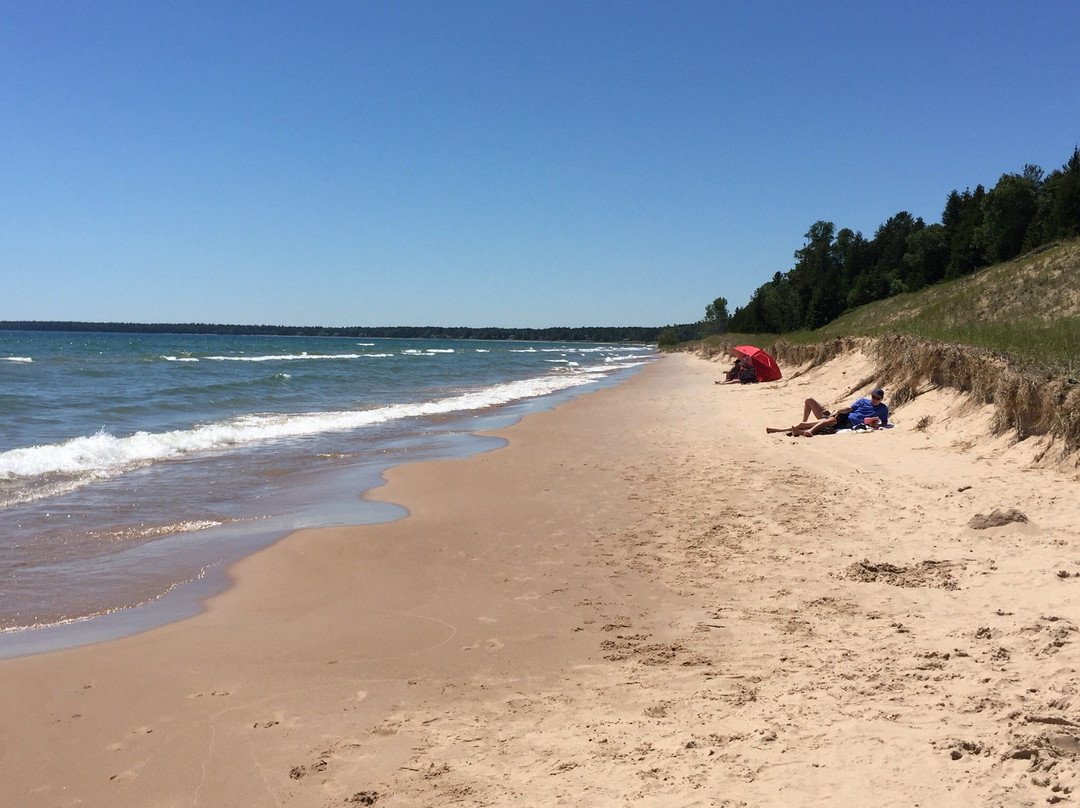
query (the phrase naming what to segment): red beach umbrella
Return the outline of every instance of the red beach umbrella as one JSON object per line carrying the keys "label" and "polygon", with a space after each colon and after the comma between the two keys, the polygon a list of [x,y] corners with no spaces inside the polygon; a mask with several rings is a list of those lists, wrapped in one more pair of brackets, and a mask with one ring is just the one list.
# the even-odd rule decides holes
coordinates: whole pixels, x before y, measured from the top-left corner
{"label": "red beach umbrella", "polygon": [[749,345],[743,345],[741,346],[736,346],[730,350],[734,352],[747,357],[751,357],[762,349]]}
{"label": "red beach umbrella", "polygon": [[754,365],[759,383],[778,380],[783,376],[776,362],[769,354],[760,349],[757,353],[753,354],[750,358]]}
{"label": "red beach umbrella", "polygon": [[758,382],[774,381],[783,377],[775,360],[766,352],[754,346],[745,345],[733,347],[733,351],[750,359],[754,366]]}

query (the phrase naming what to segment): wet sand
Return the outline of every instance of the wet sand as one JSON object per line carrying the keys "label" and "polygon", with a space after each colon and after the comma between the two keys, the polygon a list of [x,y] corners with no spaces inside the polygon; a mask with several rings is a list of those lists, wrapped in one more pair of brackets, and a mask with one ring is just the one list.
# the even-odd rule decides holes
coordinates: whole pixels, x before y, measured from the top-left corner
{"label": "wet sand", "polygon": [[[1031,467],[1036,445],[986,437],[987,412],[948,392],[930,391],[893,413],[897,428],[880,433],[796,438],[765,434],[765,427],[797,422],[805,396],[840,405],[873,387],[873,368],[858,354],[774,384],[715,386],[724,365],[675,354],[626,382],[531,416],[502,433],[509,445],[480,456],[397,467],[371,496],[408,506],[410,517],[392,524],[302,531],[233,567],[233,585],[196,617],[121,640],[0,662],[0,806],[626,805],[735,806],[870,804],[881,806],[1034,805],[1074,798],[1080,738],[1076,595],[1080,583],[1080,484],[1066,473]],[[1012,509],[1028,518],[996,525],[972,520]]]}

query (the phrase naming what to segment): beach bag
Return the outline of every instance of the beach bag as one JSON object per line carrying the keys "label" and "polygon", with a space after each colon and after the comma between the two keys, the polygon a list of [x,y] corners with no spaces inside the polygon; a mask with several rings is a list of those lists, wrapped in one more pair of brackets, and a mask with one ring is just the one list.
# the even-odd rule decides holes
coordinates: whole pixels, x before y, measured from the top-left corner
{"label": "beach bag", "polygon": [[755,383],[757,382],[757,378],[755,370],[753,367],[744,367],[739,372],[739,380],[742,384]]}

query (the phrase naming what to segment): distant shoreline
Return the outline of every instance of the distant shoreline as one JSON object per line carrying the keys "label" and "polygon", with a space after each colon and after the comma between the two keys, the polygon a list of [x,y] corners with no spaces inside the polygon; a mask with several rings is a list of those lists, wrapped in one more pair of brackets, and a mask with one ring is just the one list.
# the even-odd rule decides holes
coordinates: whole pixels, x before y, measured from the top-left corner
{"label": "distant shoreline", "polygon": [[466,339],[544,341],[624,342],[652,343],[657,341],[662,327],[556,327],[542,328],[458,327],[426,326],[341,327],[252,325],[193,323],[132,323],[28,320],[24,321],[0,321],[0,330],[91,333],[178,334],[206,334],[240,336],[283,336],[420,339]]}

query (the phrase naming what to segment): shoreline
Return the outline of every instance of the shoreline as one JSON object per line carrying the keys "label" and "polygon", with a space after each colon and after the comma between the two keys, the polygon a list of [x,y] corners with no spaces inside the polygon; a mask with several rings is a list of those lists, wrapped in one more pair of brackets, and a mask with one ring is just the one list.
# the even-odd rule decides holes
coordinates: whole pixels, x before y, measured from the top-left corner
{"label": "shoreline", "polygon": [[[276,788],[291,788],[328,720],[340,726],[343,711],[378,738],[388,738],[379,771],[393,772],[404,759],[387,724],[396,701],[422,692],[434,699],[444,685],[428,682],[433,670],[463,676],[473,666],[471,650],[498,654],[500,643],[485,635],[513,604],[491,591],[489,616],[472,614],[473,600],[453,586],[429,607],[448,557],[459,563],[468,547],[481,548],[494,537],[474,540],[459,529],[452,539],[425,538],[414,546],[409,538],[431,530],[429,509],[437,502],[466,518],[474,506],[445,489],[447,466],[488,469],[495,476],[471,490],[508,486],[500,466],[509,447],[460,459],[399,465],[388,470],[378,498],[408,504],[409,518],[374,526],[301,529],[230,567],[231,586],[206,602],[206,610],[194,617],[110,642],[0,661],[8,686],[0,697],[0,760],[7,775],[0,783],[0,803],[53,805],[60,797],[112,805],[144,805],[174,793],[176,778],[183,779],[184,801],[209,792],[208,805],[234,800],[249,805],[277,803]],[[245,760],[250,741],[270,741],[267,756],[283,755],[277,786],[268,788],[260,765],[237,783],[237,756]],[[608,386],[530,415],[498,433],[517,439],[531,423],[636,382],[637,373],[621,385]],[[532,638],[548,634],[548,616],[534,609],[532,593],[521,596],[515,623]],[[448,608],[465,611],[471,639],[447,620]],[[523,513],[516,508],[500,518],[517,524]],[[214,786],[205,787],[207,766],[217,772]],[[217,737],[208,761],[205,732]],[[163,762],[158,744],[169,746],[169,762]],[[357,680],[374,683],[371,690],[357,690]],[[263,729],[265,738],[248,738],[249,731]],[[280,726],[287,725],[291,738],[282,742]],[[74,764],[56,767],[55,755]],[[301,734],[296,711],[305,713]],[[531,640],[520,647],[532,654]],[[393,494],[403,484],[404,497]]]}
{"label": "shoreline", "polygon": [[[290,534],[306,528],[367,526],[406,518],[407,510],[372,494],[385,484],[385,472],[398,465],[459,459],[501,448],[505,441],[490,434],[510,427],[528,414],[556,407],[578,396],[620,383],[638,370],[630,367],[593,382],[587,389],[571,387],[540,397],[512,402],[485,412],[458,413],[427,433],[425,445],[402,450],[394,460],[369,461],[323,475],[317,503],[275,516],[229,522],[195,534],[198,544],[222,542],[221,547],[208,554],[200,571],[185,580],[176,579],[166,592],[138,605],[120,607],[91,615],[70,617],[53,624],[0,629],[0,659],[72,648],[122,638],[198,615],[204,610],[206,600],[229,587],[229,568],[244,558],[271,546]],[[186,535],[183,531],[165,536],[164,542],[175,543]]]}
{"label": "shoreline", "polygon": [[[196,617],[120,640],[0,662],[6,686],[0,700],[0,803],[24,805],[377,805],[484,804],[833,805],[843,800],[879,805],[1037,805],[1076,786],[1080,728],[1072,705],[1080,686],[1075,607],[1080,568],[1077,482],[1030,464],[1033,447],[985,437],[986,412],[947,392],[928,391],[892,414],[899,427],[880,434],[802,439],[765,435],[763,428],[791,421],[809,394],[835,404],[872,372],[868,359],[852,355],[770,385],[714,386],[721,366],[687,355],[668,355],[625,381],[533,414],[496,433],[509,441],[497,452],[393,467],[376,497],[408,507],[409,518],[380,525],[302,530],[233,566],[232,585]],[[997,508],[1022,509],[1030,521],[975,531],[970,518]]]}

